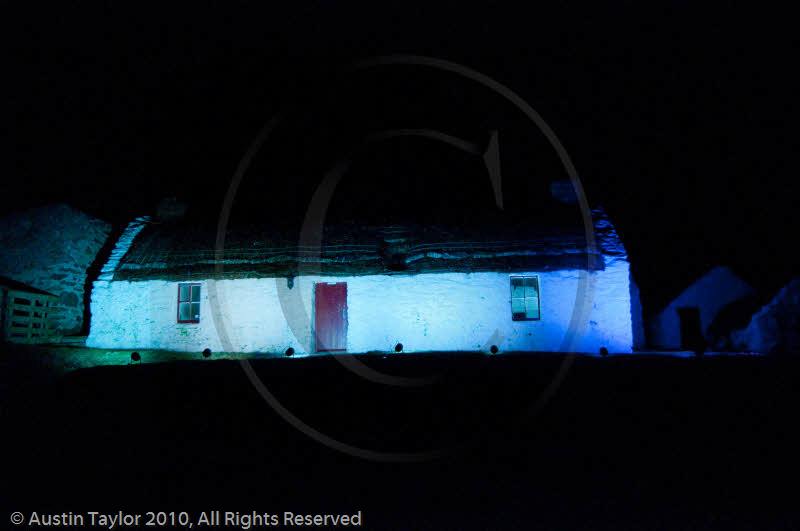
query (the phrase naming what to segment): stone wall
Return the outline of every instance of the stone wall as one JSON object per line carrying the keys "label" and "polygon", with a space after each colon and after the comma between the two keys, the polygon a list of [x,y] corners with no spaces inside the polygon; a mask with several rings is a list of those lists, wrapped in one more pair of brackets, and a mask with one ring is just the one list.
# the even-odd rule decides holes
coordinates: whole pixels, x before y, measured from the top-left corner
{"label": "stone wall", "polygon": [[783,287],[773,299],[753,315],[749,324],[745,329],[734,331],[731,337],[732,344],[735,349],[761,353],[790,352],[800,352],[800,277]]}
{"label": "stone wall", "polygon": [[53,204],[10,215],[0,220],[0,275],[16,280],[59,296],[59,306],[64,310],[56,316],[57,327],[65,334],[79,334],[83,324],[84,302],[89,295],[86,291],[87,283],[87,272],[111,232],[111,224],[92,217],[65,204]]}

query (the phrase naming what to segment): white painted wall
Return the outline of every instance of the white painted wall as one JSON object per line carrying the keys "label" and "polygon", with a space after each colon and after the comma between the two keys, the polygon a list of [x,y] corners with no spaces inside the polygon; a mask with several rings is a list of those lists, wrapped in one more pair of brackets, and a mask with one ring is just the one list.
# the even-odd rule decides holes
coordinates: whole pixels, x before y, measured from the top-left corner
{"label": "white painted wall", "polygon": [[[496,343],[501,351],[560,351],[573,313],[580,275],[592,275],[594,279],[594,296],[579,351],[596,354],[602,346],[613,352],[631,352],[632,338],[629,268],[626,260],[607,260],[606,270],[588,274],[582,271],[516,272],[512,274],[537,274],[540,278],[541,321],[511,321],[509,273],[440,273],[386,276],[326,277],[312,276],[295,278],[293,290],[287,292],[286,279],[202,280],[200,324],[180,324],[176,322],[178,282],[158,281],[96,281],[92,295],[91,308],[93,319],[87,346],[101,348],[152,348],[182,351],[224,350],[212,314],[210,299],[215,289],[219,297],[220,317],[226,320],[233,351],[282,353],[290,346],[299,354],[313,352],[312,330],[313,284],[318,281],[346,282],[348,287],[348,352],[392,351],[398,342],[403,344],[405,352],[471,350],[487,349]],[[292,319],[303,323],[296,335],[291,331],[278,299],[278,289],[292,295],[298,294],[308,318]],[[497,329],[499,335],[489,341]]]}
{"label": "white painted wall", "polygon": [[660,348],[677,349],[681,347],[680,321],[677,309],[683,307],[698,307],[700,313],[701,329],[705,335],[708,328],[717,314],[724,306],[745,296],[754,294],[755,290],[748,284],[738,277],[727,267],[720,266],[711,270],[686,289],[677,297],[660,313],[650,318],[647,324],[647,341],[649,345]]}

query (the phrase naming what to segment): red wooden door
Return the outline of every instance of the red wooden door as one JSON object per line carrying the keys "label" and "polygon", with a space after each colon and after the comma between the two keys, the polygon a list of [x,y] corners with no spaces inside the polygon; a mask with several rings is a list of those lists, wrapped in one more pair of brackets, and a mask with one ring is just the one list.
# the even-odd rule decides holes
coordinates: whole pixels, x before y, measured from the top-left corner
{"label": "red wooden door", "polygon": [[347,311],[347,283],[327,283],[321,282],[315,284],[315,328],[316,348],[317,352],[346,351]]}

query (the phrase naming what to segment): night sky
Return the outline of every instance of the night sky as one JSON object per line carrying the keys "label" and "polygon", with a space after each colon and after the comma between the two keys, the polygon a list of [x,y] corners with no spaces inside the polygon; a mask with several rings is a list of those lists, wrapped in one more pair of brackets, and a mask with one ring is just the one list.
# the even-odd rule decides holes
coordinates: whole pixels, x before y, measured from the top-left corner
{"label": "night sky", "polygon": [[[216,220],[224,194],[240,159],[265,124],[279,112],[291,110],[254,160],[238,194],[232,215],[271,222],[300,219],[320,178],[369,132],[395,128],[433,128],[484,146],[492,129],[499,131],[507,219],[533,216],[545,210],[548,183],[566,173],[543,135],[513,107],[475,84],[424,68],[390,67],[348,73],[341,67],[369,57],[397,53],[431,56],[466,65],[500,82],[524,98],[551,127],[573,160],[592,205],[604,205],[625,241],[647,310],[655,308],[712,265],[729,264],[759,289],[774,290],[796,274],[798,170],[796,50],[789,11],[779,5],[704,8],[668,3],[604,6],[572,2],[559,8],[474,7],[458,1],[414,6],[406,2],[356,3],[295,2],[279,7],[250,3],[145,7],[135,4],[87,3],[3,8],[2,157],[1,205],[3,213],[60,200],[119,225],[152,210],[160,198],[173,195],[186,202],[197,219]],[[356,157],[331,206],[331,217],[367,222],[387,214],[392,220],[477,219],[495,209],[489,181],[478,157],[439,143],[414,138],[383,143]]]}

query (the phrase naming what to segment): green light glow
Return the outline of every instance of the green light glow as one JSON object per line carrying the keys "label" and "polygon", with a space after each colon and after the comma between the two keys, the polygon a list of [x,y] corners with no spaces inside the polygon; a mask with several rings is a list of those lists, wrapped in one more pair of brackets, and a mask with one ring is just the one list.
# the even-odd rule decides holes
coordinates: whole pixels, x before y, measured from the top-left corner
{"label": "green light glow", "polygon": [[[35,358],[39,364],[58,373],[66,373],[74,370],[102,366],[119,366],[184,361],[211,361],[223,359],[232,360],[284,357],[282,354],[268,353],[220,353],[216,352],[209,358],[204,358],[201,352],[184,352],[161,350],[135,349],[124,350],[120,349],[98,349],[85,347],[54,345],[13,345],[14,350],[19,351],[20,357]],[[141,358],[140,362],[132,362],[131,355],[134,351],[139,353]]]}

